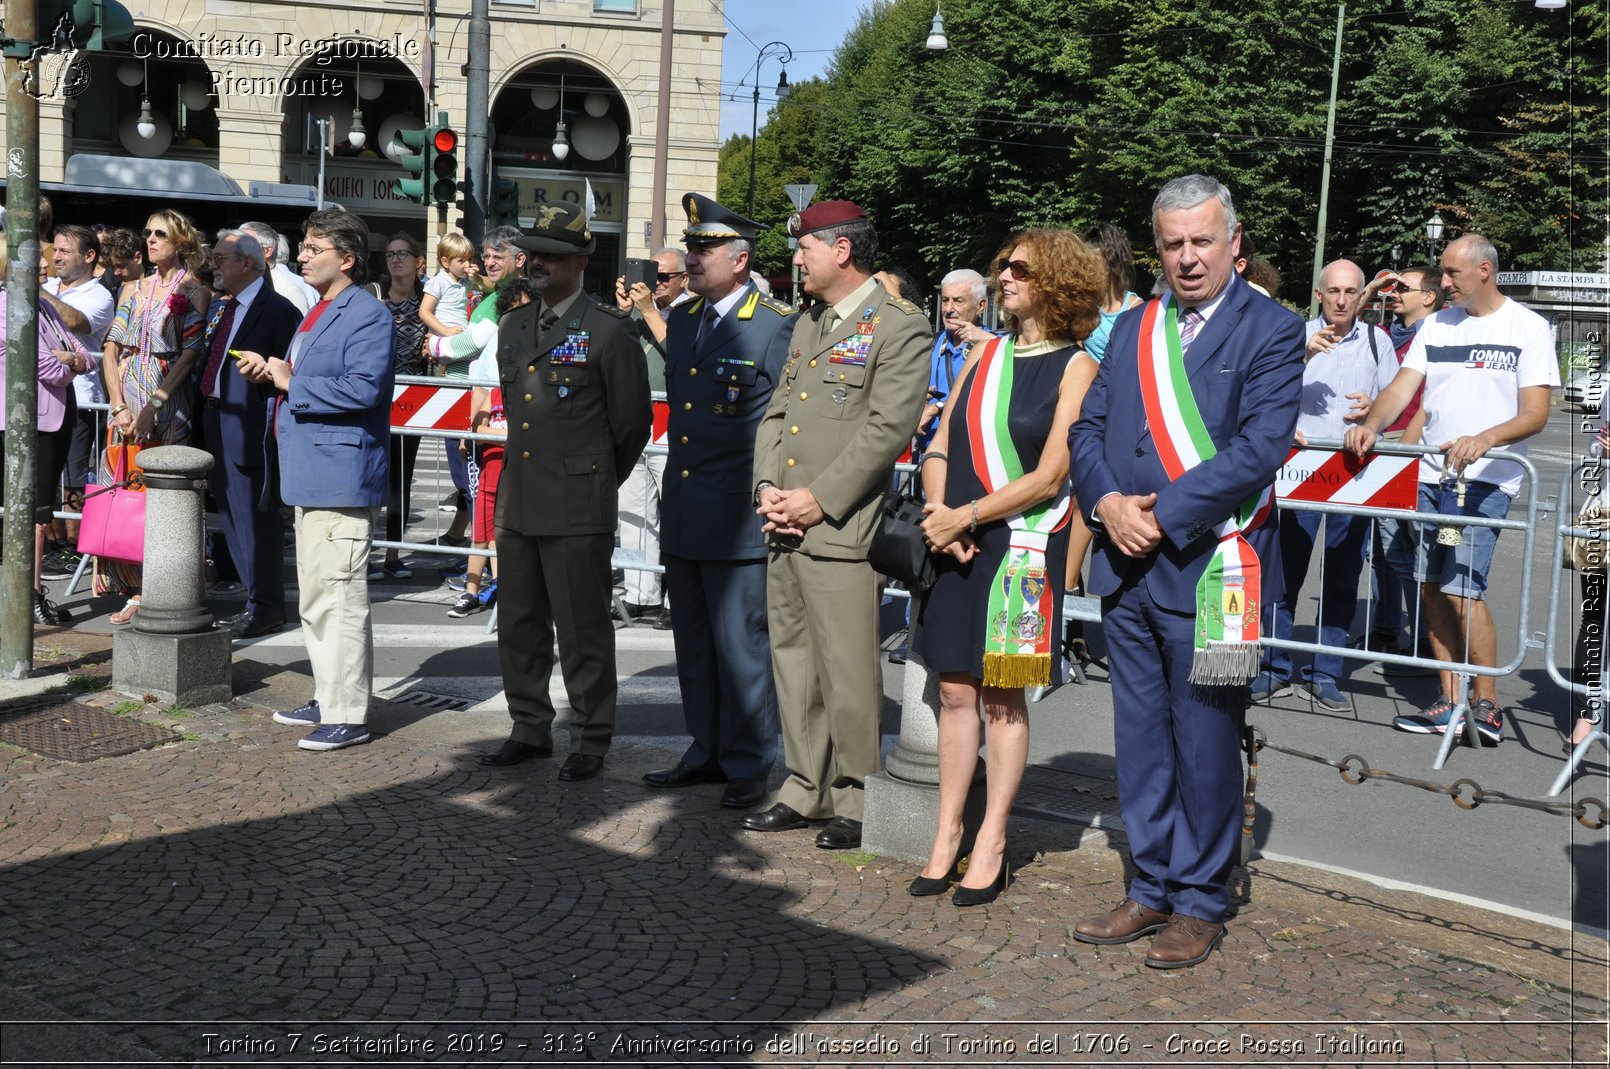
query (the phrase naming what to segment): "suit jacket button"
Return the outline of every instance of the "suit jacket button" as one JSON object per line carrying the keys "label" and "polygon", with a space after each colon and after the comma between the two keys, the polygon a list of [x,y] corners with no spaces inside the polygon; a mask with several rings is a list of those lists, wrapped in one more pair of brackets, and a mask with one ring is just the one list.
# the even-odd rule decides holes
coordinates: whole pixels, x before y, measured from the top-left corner
{"label": "suit jacket button", "polygon": [[683,407],[685,411],[691,410],[693,406],[691,402],[685,402]]}
{"label": "suit jacket button", "polygon": [[534,374],[536,369],[534,364],[530,364],[532,365],[528,365],[527,370],[528,374]]}
{"label": "suit jacket button", "polygon": [[808,399],[808,392],[802,391],[799,396],[800,400],[803,401]]}
{"label": "suit jacket button", "polygon": [[799,434],[799,427],[796,425],[790,427],[790,434],[795,435]]}
{"label": "suit jacket button", "polygon": [[685,479],[691,476],[689,470],[685,469],[681,471],[681,477]]}
{"label": "suit jacket button", "polygon": [[809,363],[809,368],[815,368],[817,365],[817,359],[812,359]]}
{"label": "suit jacket button", "polygon": [[689,439],[687,435],[680,436],[680,443],[685,445],[689,443]]}
{"label": "suit jacket button", "polygon": [[529,392],[524,395],[524,401],[529,402],[533,400],[532,396]]}
{"label": "suit jacket button", "polygon": [[529,422],[522,422],[521,427],[521,431],[529,431]]}
{"label": "suit jacket button", "polygon": [[1143,447],[1137,446],[1135,450],[1135,456],[1139,457],[1143,457],[1145,454]]}
{"label": "suit jacket button", "polygon": [[528,460],[531,459],[531,454],[528,450],[522,453],[522,459]]}
{"label": "suit jacket button", "polygon": [[788,458],[786,462],[787,467],[791,468],[795,467],[796,463],[795,458]]}
{"label": "suit jacket button", "polygon": [[689,375],[690,373],[690,377],[696,377],[698,373],[698,369],[696,368],[690,368]]}
{"label": "suit jacket button", "polygon": [[845,381],[846,377],[844,373],[840,373],[838,377],[839,381]]}

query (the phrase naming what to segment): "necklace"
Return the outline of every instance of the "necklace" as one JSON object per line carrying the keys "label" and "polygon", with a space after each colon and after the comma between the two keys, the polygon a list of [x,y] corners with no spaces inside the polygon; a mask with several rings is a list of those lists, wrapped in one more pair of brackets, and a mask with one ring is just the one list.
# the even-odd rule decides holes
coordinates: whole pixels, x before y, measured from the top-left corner
{"label": "necklace", "polygon": [[172,283],[165,286],[160,279],[160,271],[153,274],[151,287],[145,294],[145,299],[140,311],[140,333],[143,343],[143,349],[147,354],[156,355],[155,344],[159,327],[153,314],[159,293],[161,297],[160,306],[164,307],[188,272],[182,266],[175,271]]}

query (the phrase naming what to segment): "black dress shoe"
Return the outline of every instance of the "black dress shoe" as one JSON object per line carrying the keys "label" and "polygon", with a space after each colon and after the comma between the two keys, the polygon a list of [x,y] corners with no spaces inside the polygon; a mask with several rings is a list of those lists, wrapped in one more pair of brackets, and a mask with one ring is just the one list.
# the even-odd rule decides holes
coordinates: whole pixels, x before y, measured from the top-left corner
{"label": "black dress shoe", "polygon": [[581,781],[596,777],[601,771],[604,763],[602,755],[572,753],[561,766],[558,776],[561,781]]}
{"label": "black dress shoe", "polygon": [[767,810],[748,814],[741,820],[741,826],[748,830],[763,832],[776,832],[808,827],[811,821],[783,803],[777,803]]}
{"label": "black dress shoe", "polygon": [[819,849],[857,849],[862,843],[862,822],[838,816],[817,834],[815,844]]}
{"label": "black dress shoe", "polygon": [[671,610],[666,607],[656,618],[653,625],[653,630],[666,631],[673,629],[673,624]]}
{"label": "black dress shoe", "polygon": [[679,762],[675,767],[647,772],[643,777],[644,781],[652,786],[662,788],[680,788],[706,783],[725,783],[727,778],[719,769],[703,769],[695,768]]}
{"label": "black dress shoe", "polygon": [[508,766],[515,765],[534,758],[551,758],[553,753],[552,746],[540,746],[511,739],[507,739],[496,751],[482,755],[479,760],[483,766]]}
{"label": "black dress shoe", "polygon": [[257,614],[250,617],[245,624],[237,633],[238,637],[245,639],[259,637],[278,632],[286,626],[286,618],[282,615],[277,617],[266,614]]}
{"label": "black dress shoe", "polygon": [[767,788],[767,780],[763,777],[752,779],[736,779],[729,782],[720,799],[720,805],[727,808],[749,808],[759,803],[765,796]]}

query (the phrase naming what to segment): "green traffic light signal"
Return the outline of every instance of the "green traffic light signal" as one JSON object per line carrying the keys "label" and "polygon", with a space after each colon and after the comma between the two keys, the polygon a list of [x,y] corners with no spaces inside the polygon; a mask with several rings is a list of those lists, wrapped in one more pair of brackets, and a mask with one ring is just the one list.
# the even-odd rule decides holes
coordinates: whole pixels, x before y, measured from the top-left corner
{"label": "green traffic light signal", "polygon": [[[394,136],[394,143],[399,150],[397,154],[398,161],[413,177],[398,179],[392,183],[392,191],[395,196],[404,197],[413,203],[422,204],[426,203],[426,184],[425,175],[431,151],[431,131],[424,128],[406,130],[399,129]],[[415,150],[411,152],[401,151],[405,149]]]}

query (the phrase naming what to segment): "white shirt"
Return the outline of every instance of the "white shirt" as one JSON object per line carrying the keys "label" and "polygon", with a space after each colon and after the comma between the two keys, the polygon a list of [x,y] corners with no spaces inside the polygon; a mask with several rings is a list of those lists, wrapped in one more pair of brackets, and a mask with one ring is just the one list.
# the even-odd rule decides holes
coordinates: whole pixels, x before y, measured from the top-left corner
{"label": "white shirt", "polygon": [[275,264],[268,276],[274,290],[293,304],[304,317],[320,298],[317,290],[283,264]]}
{"label": "white shirt", "polygon": [[[262,288],[264,280],[262,275],[234,298],[235,308],[225,345],[227,361],[227,350],[233,346],[234,339],[246,317],[251,305]],[[212,397],[221,397],[221,386],[223,371],[221,365],[219,375],[215,378],[212,390],[205,395]],[[203,356],[203,360],[210,359],[210,345],[207,352]]]}
{"label": "white shirt", "polygon": [[[104,338],[115,317],[115,307],[111,293],[90,274],[76,285],[63,290],[61,278],[48,278],[44,284],[45,291],[84,315],[89,322],[89,329],[84,332],[75,332],[71,335],[87,354],[87,369],[75,375],[73,382],[76,398],[80,403],[103,403],[107,399],[101,377],[101,357]],[[48,348],[61,348],[51,336],[51,329],[41,320],[40,329]]]}
{"label": "white shirt", "polygon": [[[1360,393],[1373,399],[1390,383],[1399,368],[1396,353],[1389,334],[1380,328],[1355,319],[1353,326],[1329,351],[1318,353],[1305,363],[1300,406],[1296,430],[1308,439],[1342,438],[1351,424],[1345,418],[1355,405],[1347,394]],[[1307,334],[1310,339],[1328,324],[1322,316],[1307,323]]]}
{"label": "white shirt", "polygon": [[[1531,386],[1559,387],[1560,379],[1551,331],[1545,319],[1507,297],[1495,312],[1473,317],[1463,306],[1445,309],[1424,320],[1403,361],[1403,367],[1425,374],[1424,407],[1428,417],[1421,441],[1433,447],[1478,433],[1516,417],[1519,409],[1519,390]],[[1467,478],[1495,484],[1512,496],[1519,491],[1524,469],[1511,461],[1484,458],[1466,467]],[[1418,481],[1435,484],[1442,476],[1442,457],[1433,453],[1422,458]],[[1504,447],[1523,456],[1528,450],[1525,441]]]}

